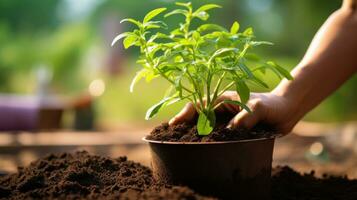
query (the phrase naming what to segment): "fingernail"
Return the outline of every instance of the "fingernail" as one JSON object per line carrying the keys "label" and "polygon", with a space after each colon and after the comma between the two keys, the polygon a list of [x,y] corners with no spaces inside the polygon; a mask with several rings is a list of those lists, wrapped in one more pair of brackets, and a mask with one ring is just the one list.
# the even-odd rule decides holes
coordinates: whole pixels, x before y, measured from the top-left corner
{"label": "fingernail", "polygon": [[169,125],[173,125],[176,119],[174,118],[172,118],[168,123]]}
{"label": "fingernail", "polygon": [[232,129],[233,127],[234,119],[231,119],[226,127],[228,129]]}

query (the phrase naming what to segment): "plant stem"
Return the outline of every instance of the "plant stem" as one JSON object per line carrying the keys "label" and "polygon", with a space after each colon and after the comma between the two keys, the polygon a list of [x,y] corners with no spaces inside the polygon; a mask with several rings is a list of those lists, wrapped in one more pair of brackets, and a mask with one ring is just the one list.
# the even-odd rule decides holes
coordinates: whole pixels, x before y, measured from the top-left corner
{"label": "plant stem", "polygon": [[[188,74],[192,84],[198,95],[199,102],[201,105],[202,108],[203,106],[203,100],[202,96],[203,97],[200,91],[199,87],[193,78],[189,71],[187,71],[187,75]],[[195,104],[197,103],[197,99],[195,97],[196,103]],[[194,98],[195,96],[195,94],[193,94]]]}
{"label": "plant stem", "polygon": [[224,77],[226,74],[226,72],[223,72],[219,79],[218,80],[218,81],[214,90],[214,95],[212,99],[213,102],[215,102],[217,97],[221,95],[218,95],[219,88],[222,82]]}
{"label": "plant stem", "polygon": [[[175,82],[168,77],[162,72],[161,73],[160,69],[156,68],[162,77],[163,77],[168,81],[174,85],[175,85]],[[182,89],[183,89],[190,93],[194,93],[194,92],[183,85],[181,85]]]}
{"label": "plant stem", "polygon": [[211,76],[210,70],[208,70],[207,81],[207,89],[206,94],[207,102],[206,109],[207,107],[208,111],[211,106],[211,102],[210,91],[210,87],[212,79],[212,74]]}
{"label": "plant stem", "polygon": [[[189,76],[192,80],[193,84],[194,84],[196,85],[196,89],[201,107],[200,105],[202,112],[204,109],[203,110],[204,106],[204,94],[202,94],[200,88],[198,84],[193,78],[189,71],[189,70],[187,71]],[[191,50],[192,50],[192,54],[194,62],[195,64],[197,57],[196,59],[195,47],[192,47]],[[195,70],[196,69],[197,69],[197,65],[193,64]],[[197,70],[196,71],[197,74]]]}
{"label": "plant stem", "polygon": [[233,85],[234,85],[235,82],[233,81],[230,83],[225,87],[221,90],[217,96],[218,98],[220,96],[226,91]]}
{"label": "plant stem", "polygon": [[[192,84],[198,96],[197,98],[196,98],[195,93],[192,92],[192,94],[195,100],[193,103],[196,108],[197,111],[202,110],[203,112],[204,103],[203,94],[202,96],[200,88],[199,86],[189,71],[189,69],[188,68],[187,73]],[[192,18],[192,9],[189,9],[189,13],[186,16],[185,22],[186,22],[184,30],[184,35],[185,39],[188,39],[189,37],[189,29]],[[190,50],[192,50],[192,54],[194,61],[196,61],[196,57],[194,47]],[[198,97],[198,99],[201,106],[198,109],[197,103],[197,99]]]}
{"label": "plant stem", "polygon": [[185,38],[186,40],[189,36],[189,28],[192,18],[191,19],[192,15],[192,9],[189,9],[189,12],[187,16],[186,15],[186,19],[185,23],[186,22],[184,30],[185,34]]}

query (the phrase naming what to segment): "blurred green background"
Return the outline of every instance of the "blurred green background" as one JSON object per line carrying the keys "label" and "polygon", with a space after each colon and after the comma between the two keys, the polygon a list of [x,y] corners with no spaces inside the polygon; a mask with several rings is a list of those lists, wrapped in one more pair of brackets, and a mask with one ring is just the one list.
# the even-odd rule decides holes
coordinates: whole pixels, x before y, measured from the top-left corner
{"label": "blurred green background", "polygon": [[[141,19],[148,11],[157,7],[173,7],[174,1],[160,0],[45,0],[0,0],[0,93],[23,94],[36,94],[39,82],[38,74],[44,70],[52,77],[49,84],[51,94],[61,95],[76,98],[90,91],[95,96],[95,108],[97,115],[97,123],[101,124],[144,123],[157,123],[168,120],[184,104],[179,104],[165,109],[156,118],[149,122],[144,121],[145,112],[153,104],[161,99],[167,86],[166,81],[158,79],[149,84],[142,82],[138,84],[133,94],[129,93],[129,84],[139,66],[134,62],[138,52],[133,49],[124,52],[121,46],[110,47],[111,40],[118,34],[130,28],[118,22],[124,18],[129,17]],[[220,4],[224,7],[215,11],[209,20],[229,27],[235,20],[239,21],[243,28],[250,26],[254,28],[256,36],[262,40],[272,41],[275,46],[262,48],[261,52],[264,57],[275,60],[288,69],[292,69],[302,57],[314,34],[330,14],[339,8],[341,1],[309,0],[289,1],[275,0],[192,0],[195,7],[208,2]],[[357,77],[354,77],[323,103],[306,116],[306,120],[317,121],[344,121],[357,119],[357,89]],[[272,88],[278,83],[277,79],[268,74],[267,78]],[[178,21],[182,18],[171,18],[168,25]]]}

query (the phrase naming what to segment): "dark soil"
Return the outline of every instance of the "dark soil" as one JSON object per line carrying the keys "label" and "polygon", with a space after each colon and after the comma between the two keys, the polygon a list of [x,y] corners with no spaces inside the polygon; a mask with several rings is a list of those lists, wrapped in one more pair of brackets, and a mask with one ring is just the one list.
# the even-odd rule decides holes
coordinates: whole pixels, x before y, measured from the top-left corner
{"label": "dark soil", "polygon": [[143,199],[210,199],[201,196],[195,193],[187,187],[171,186],[165,186],[154,181],[151,170],[148,168],[132,161],[128,161],[126,157],[121,157],[114,159],[98,156],[90,155],[86,152],[79,152],[72,154],[65,153],[56,155],[50,155],[42,159],[35,161],[25,168],[19,168],[17,173],[5,176],[0,178],[0,199],[126,199],[130,200]]}
{"label": "dark soil", "polygon": [[235,141],[248,139],[267,138],[274,136],[274,132],[267,128],[261,125],[257,127],[252,130],[240,129],[227,129],[225,124],[220,124],[216,126],[212,133],[206,136],[198,136],[197,131],[196,125],[190,124],[185,123],[171,126],[168,125],[168,123],[164,123],[154,129],[147,137],[147,139],[159,141],[182,142],[204,142],[227,141]]}
{"label": "dark soil", "polygon": [[[124,199],[128,200],[139,199],[175,199],[179,200],[210,199],[214,198],[203,197],[186,187],[178,186],[170,186],[157,183],[153,180],[152,173],[150,169],[137,163],[127,160],[125,156],[114,159],[105,157],[90,155],[86,152],[79,152],[72,154],[65,153],[56,155],[50,155],[44,158],[31,163],[29,167],[19,168],[17,173],[8,175],[0,178],[0,199]],[[272,174],[272,200],[321,200],[357,200],[357,180],[350,180],[345,177],[325,176],[321,178],[316,178],[313,171],[307,174],[301,174],[288,167],[274,167]]]}
{"label": "dark soil", "polygon": [[342,177],[328,175],[324,174],[322,178],[318,178],[314,176],[314,170],[309,173],[301,174],[286,166],[283,167],[277,167],[272,170],[272,199],[277,200],[357,200],[357,179],[353,180],[349,180],[346,176]]}

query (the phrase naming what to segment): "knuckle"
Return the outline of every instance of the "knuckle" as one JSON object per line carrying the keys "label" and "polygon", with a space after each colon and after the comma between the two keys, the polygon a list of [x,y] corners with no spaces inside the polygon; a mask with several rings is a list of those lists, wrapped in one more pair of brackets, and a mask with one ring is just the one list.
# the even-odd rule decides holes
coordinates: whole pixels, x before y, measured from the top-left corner
{"label": "knuckle", "polygon": [[224,92],[220,97],[217,97],[221,100],[224,100],[228,98],[229,97],[228,93]]}
{"label": "knuckle", "polygon": [[194,105],[190,102],[186,104],[182,110],[187,110],[189,109]]}
{"label": "knuckle", "polygon": [[227,96],[228,95],[230,91],[226,91],[221,95],[223,96]]}
{"label": "knuckle", "polygon": [[259,109],[262,105],[262,103],[260,99],[255,99],[250,102],[251,109],[255,110]]}
{"label": "knuckle", "polygon": [[234,95],[235,92],[233,91],[225,91],[221,96],[225,98],[229,98]]}
{"label": "knuckle", "polygon": [[237,126],[239,122],[239,118],[237,117],[236,116],[233,120],[233,125],[236,126]]}

